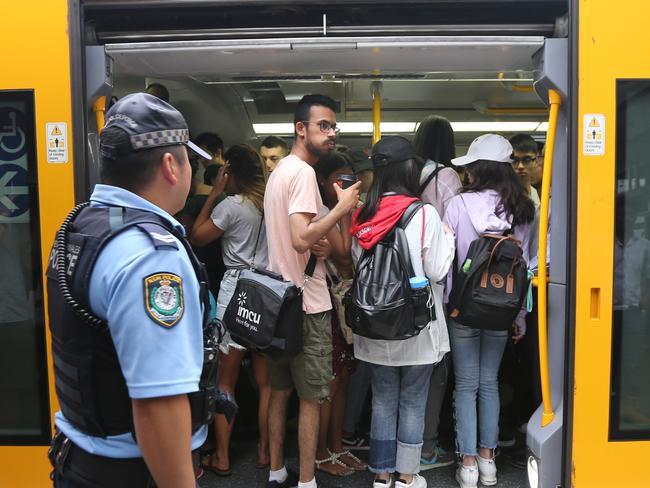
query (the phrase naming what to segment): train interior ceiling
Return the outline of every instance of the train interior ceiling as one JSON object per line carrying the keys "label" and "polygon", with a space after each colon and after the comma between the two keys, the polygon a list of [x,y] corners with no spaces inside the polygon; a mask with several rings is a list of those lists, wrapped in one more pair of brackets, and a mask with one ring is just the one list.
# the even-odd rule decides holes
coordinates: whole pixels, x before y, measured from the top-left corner
{"label": "train interior ceiling", "polygon": [[[430,114],[444,116],[453,122],[459,152],[464,150],[473,138],[482,132],[529,133],[537,139],[544,139],[547,114],[544,104],[532,90],[533,75],[531,55],[543,42],[539,40],[505,50],[499,46],[467,49],[463,47],[432,49],[369,49],[367,53],[332,50],[301,53],[259,52],[199,51],[168,54],[132,54],[115,57],[115,95],[119,97],[134,91],[141,91],[151,82],[163,83],[169,90],[171,102],[185,115],[193,135],[206,131],[217,131],[228,145],[243,141],[255,143],[268,134],[291,136],[294,105],[304,94],[319,93],[329,95],[341,105],[336,117],[341,128],[340,143],[369,148],[372,129],[372,90],[379,87],[381,99],[382,134],[411,135],[421,119]],[[249,65],[252,70],[241,73],[241,65]],[[349,57],[349,62],[342,68],[341,57]],[[506,66],[497,71],[492,66]],[[435,69],[422,69],[426,65]]]}
{"label": "train interior ceiling", "polygon": [[324,15],[323,31],[320,36],[289,33],[281,37],[249,38],[231,29],[231,37],[205,34],[205,30],[169,31],[156,30],[137,35],[120,35],[113,32],[103,32],[104,47],[113,64],[113,95],[119,97],[134,91],[142,91],[149,83],[160,82],[169,89],[172,103],[185,115],[193,136],[205,131],[218,132],[227,146],[240,142],[258,144],[268,134],[291,137],[294,105],[306,93],[322,93],[330,96],[341,105],[336,117],[341,130],[339,142],[348,146],[367,148],[371,146],[373,88],[380,89],[382,135],[399,134],[410,137],[424,116],[434,114],[446,117],[452,122],[456,134],[457,154],[463,154],[473,139],[482,133],[495,132],[508,136],[520,132],[531,134],[537,141],[545,140],[547,107],[533,90],[534,68],[533,55],[543,46],[544,38],[553,36],[557,20],[529,27],[522,24],[515,28],[498,27],[502,34],[474,27],[456,35],[432,35],[423,28],[402,32],[388,31],[388,35],[378,35],[377,30],[329,35]]}

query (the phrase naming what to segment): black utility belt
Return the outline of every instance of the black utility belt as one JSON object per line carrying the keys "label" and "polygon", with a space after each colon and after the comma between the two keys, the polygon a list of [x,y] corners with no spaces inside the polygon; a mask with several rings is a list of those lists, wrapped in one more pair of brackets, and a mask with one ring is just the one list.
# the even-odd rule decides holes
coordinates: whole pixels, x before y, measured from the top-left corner
{"label": "black utility belt", "polygon": [[[89,453],[76,445],[62,432],[58,430],[52,442],[49,454],[50,460],[54,468],[52,478],[56,477],[89,488],[155,488],[156,485],[145,463],[143,458],[111,458]],[[192,452],[192,460],[195,473],[196,475],[200,466],[198,449]]]}

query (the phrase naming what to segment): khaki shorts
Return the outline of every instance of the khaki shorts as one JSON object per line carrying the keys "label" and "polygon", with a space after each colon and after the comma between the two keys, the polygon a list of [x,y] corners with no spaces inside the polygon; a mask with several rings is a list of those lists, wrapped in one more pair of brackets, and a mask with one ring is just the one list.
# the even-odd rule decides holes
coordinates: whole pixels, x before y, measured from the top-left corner
{"label": "khaki shorts", "polygon": [[287,390],[295,387],[298,397],[302,399],[310,399],[323,400],[329,397],[332,374],[332,347],[331,324],[331,312],[326,312],[305,315],[303,321],[303,351],[291,359],[273,360],[269,359],[268,364],[271,386],[274,390]]}

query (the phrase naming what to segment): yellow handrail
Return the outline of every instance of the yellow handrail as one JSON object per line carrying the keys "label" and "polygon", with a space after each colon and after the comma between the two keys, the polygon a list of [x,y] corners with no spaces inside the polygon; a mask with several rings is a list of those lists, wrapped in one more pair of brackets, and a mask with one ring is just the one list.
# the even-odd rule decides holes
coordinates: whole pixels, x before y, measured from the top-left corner
{"label": "yellow handrail", "polygon": [[545,151],[542,181],[541,201],[539,222],[538,273],[537,281],[538,287],[538,329],[540,372],[543,406],[541,423],[542,428],[548,425],[554,420],[554,414],[551,396],[548,357],[547,289],[548,279],[546,262],[547,252],[547,239],[549,206],[553,157],[558,116],[561,98],[558,92],[551,89],[549,93],[549,101],[550,105],[549,122]]}
{"label": "yellow handrail", "polygon": [[381,131],[380,127],[381,117],[381,99],[380,90],[378,87],[374,87],[372,93],[372,99],[373,121],[373,130],[372,143],[373,145],[381,139]]}
{"label": "yellow handrail", "polygon": [[[515,92],[524,93],[534,93],[534,87],[531,85],[518,85],[516,84],[508,86],[502,81],[502,85],[507,89]],[[498,75],[498,79],[502,80],[506,77],[504,72],[500,72]]]}
{"label": "yellow handrail", "polygon": [[105,123],[104,117],[106,105],[106,96],[100,96],[94,101],[92,108],[94,113],[96,117],[97,131],[98,134],[101,134]]}

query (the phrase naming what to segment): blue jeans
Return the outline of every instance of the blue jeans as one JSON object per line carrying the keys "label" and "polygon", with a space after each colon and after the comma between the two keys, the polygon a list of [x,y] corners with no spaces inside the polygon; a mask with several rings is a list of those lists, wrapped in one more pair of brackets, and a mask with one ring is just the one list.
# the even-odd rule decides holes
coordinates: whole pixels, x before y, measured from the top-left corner
{"label": "blue jeans", "polygon": [[498,331],[466,327],[449,318],[449,328],[455,375],[454,406],[456,426],[457,448],[459,455],[477,456],[477,396],[478,398],[478,446],[490,449],[496,448],[498,443],[499,399],[498,371],[508,337],[508,330]]}
{"label": "blue jeans", "polygon": [[431,373],[433,368],[433,364],[395,367],[371,364],[371,382],[373,395],[369,463],[369,470],[375,473],[395,472],[413,474],[419,471],[424,425],[424,417]]}

